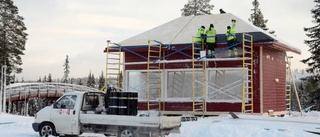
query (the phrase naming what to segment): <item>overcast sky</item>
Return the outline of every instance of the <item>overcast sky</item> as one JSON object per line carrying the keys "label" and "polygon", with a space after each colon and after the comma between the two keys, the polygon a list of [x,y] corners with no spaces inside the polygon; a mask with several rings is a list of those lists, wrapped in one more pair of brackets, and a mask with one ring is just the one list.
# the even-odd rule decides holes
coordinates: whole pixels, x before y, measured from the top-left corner
{"label": "overcast sky", "polygon": [[[25,18],[24,22],[28,30],[26,32],[29,34],[26,46],[25,55],[22,56],[23,62],[23,72],[17,75],[18,79],[24,78],[24,80],[36,80],[51,73],[53,79],[59,78],[63,78],[63,65],[67,54],[69,57],[70,73],[70,77],[87,77],[90,71],[97,77],[105,70],[105,55],[103,51],[106,45],[106,40],[110,40],[113,42],[119,42],[160,25],[175,19],[181,17],[181,10],[188,0],[13,0],[19,10],[19,14]],[[259,0],[260,4],[260,8],[265,18],[269,20],[267,27],[276,32],[277,37],[301,49],[302,55],[293,54],[293,68],[302,69],[308,67],[299,61],[310,56],[309,49],[303,42],[307,38],[302,28],[313,26],[310,9],[314,8],[315,3],[311,0]],[[211,0],[211,4],[216,5],[211,13],[218,14],[220,8],[239,17],[245,21],[250,17],[252,5],[252,0]]]}

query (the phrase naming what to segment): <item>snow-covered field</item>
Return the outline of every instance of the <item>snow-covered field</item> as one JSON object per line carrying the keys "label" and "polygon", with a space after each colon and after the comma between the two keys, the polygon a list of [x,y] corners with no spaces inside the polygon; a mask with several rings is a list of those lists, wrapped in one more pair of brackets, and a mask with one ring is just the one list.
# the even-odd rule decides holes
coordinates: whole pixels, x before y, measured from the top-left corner
{"label": "snow-covered field", "polygon": [[[319,135],[306,132],[307,131],[320,132],[320,112],[308,112],[305,117],[301,117],[297,116],[298,114],[292,116],[280,117],[264,117],[260,116],[240,115],[240,119],[233,119],[230,115],[226,115],[217,117],[213,117],[201,118],[197,121],[189,122],[183,122],[180,128],[180,134],[171,134],[167,137],[233,137],[302,137],[319,137]],[[0,113],[0,137],[37,137],[40,135],[38,133],[34,132],[31,126],[34,118],[32,117],[19,116]],[[103,137],[103,135],[95,134],[84,134],[80,137]]]}

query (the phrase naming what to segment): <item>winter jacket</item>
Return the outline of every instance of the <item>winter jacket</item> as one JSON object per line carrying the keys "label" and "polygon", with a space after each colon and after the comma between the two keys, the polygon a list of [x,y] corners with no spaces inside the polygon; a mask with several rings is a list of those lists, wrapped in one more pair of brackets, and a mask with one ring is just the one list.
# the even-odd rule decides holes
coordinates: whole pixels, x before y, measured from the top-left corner
{"label": "winter jacket", "polygon": [[215,38],[216,34],[216,30],[212,27],[210,27],[206,32],[207,37],[206,42],[209,43],[215,43],[216,41],[216,36]]}
{"label": "winter jacket", "polygon": [[196,42],[198,43],[202,43],[202,37],[204,33],[204,30],[201,26],[198,30],[196,38]]}
{"label": "winter jacket", "polygon": [[229,28],[226,33],[227,39],[228,41],[236,38],[235,31],[235,21],[232,21],[232,25],[230,30]]}

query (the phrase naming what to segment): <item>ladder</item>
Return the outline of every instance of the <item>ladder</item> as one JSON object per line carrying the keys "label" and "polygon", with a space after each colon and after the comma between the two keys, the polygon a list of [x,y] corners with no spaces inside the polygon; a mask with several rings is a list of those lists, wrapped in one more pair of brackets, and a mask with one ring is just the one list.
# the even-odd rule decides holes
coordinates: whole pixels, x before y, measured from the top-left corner
{"label": "ladder", "polygon": [[286,110],[288,113],[291,109],[291,83],[292,85],[291,81],[292,83],[291,70],[291,63],[289,58],[291,57],[286,56],[286,87],[285,91],[286,95]]}
{"label": "ladder", "polygon": [[109,40],[107,41],[106,54],[106,87],[108,87],[112,86],[118,89],[119,89],[123,88],[120,86],[122,85],[121,82],[120,67],[121,53],[121,48],[119,45],[113,44],[115,45],[109,45],[111,44]]}
{"label": "ladder", "polygon": [[[206,95],[205,86],[206,86],[205,82],[206,68],[206,64],[205,60],[201,60],[202,57],[200,57],[200,51],[205,48],[204,47],[203,40],[201,46],[195,45],[195,43],[194,41],[195,37],[193,37],[192,40],[192,109],[194,114],[204,113],[206,110]],[[200,62],[199,60],[200,58]]]}
{"label": "ladder", "polygon": [[242,84],[242,113],[253,113],[253,84],[254,86],[253,79],[253,36],[248,34],[243,33],[242,36],[242,77],[243,75]]}
{"label": "ladder", "polygon": [[162,45],[160,44],[150,44],[155,41],[148,40],[148,52],[147,71],[147,76],[146,80],[147,86],[147,90],[146,94],[147,100],[147,108],[149,113],[151,109],[152,110],[159,111],[160,114],[161,110],[161,65],[160,61],[161,57],[161,53]]}

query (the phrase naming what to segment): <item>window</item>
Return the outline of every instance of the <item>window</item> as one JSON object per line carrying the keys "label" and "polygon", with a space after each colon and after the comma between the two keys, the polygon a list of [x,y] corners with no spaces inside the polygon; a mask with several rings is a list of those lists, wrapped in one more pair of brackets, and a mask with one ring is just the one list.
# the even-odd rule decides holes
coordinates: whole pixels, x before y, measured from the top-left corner
{"label": "window", "polygon": [[83,100],[81,110],[86,111],[93,111],[97,109],[95,108],[100,108],[102,109],[105,104],[104,104],[106,100],[104,98],[105,95],[102,92],[98,93],[90,92],[89,93],[85,93],[83,97]]}
{"label": "window", "polygon": [[[206,70],[206,75],[202,76],[203,74],[201,69],[196,69],[193,73],[191,69],[175,69],[163,71],[161,72],[166,74],[166,79],[161,78],[161,84],[162,84],[160,88],[164,87],[165,89],[161,89],[161,98],[167,101],[192,101],[192,98],[205,97],[207,101],[212,102],[242,102],[242,94],[243,86],[245,87],[244,92],[248,92],[248,83],[249,77],[247,73],[248,70],[244,70],[246,74],[243,74],[243,68],[211,68]],[[128,71],[127,76],[127,81],[128,85],[127,87],[127,91],[132,92],[138,92],[139,101],[147,100],[147,82],[146,84],[147,75],[146,71]],[[150,84],[150,100],[155,100],[159,97],[158,91],[159,87],[155,84]],[[151,77],[155,77],[156,73],[151,73]],[[150,83],[157,83],[156,79]],[[246,77],[242,76],[245,75]]]}
{"label": "window", "polygon": [[[176,71],[172,70],[174,71],[168,71],[167,76],[168,80],[167,78],[167,98],[191,98],[192,96],[192,73],[189,69],[189,71]],[[200,85],[199,83],[195,83],[195,86],[199,86]],[[202,79],[198,79],[196,80],[200,80]],[[200,71],[199,73],[201,73]]]}
{"label": "window", "polygon": [[[208,88],[207,99],[208,101],[219,102],[241,102],[242,100],[242,84],[244,83],[246,88],[247,86],[248,88],[247,82],[243,82],[242,69],[243,68],[234,68],[230,69],[220,69],[222,70],[217,69],[213,69],[208,72]],[[249,77],[245,78],[248,79],[248,78]]]}
{"label": "window", "polygon": [[[147,98],[147,71],[128,71],[128,82],[127,91],[132,92],[138,92],[138,96],[139,100],[147,100],[148,96]],[[155,100],[157,97],[158,99],[158,92],[159,88],[157,83],[159,82],[158,79],[150,79],[149,83],[154,83],[149,85],[150,87],[150,100]],[[154,78],[158,76],[158,74],[156,73],[150,73],[150,77]],[[153,70],[152,72],[157,72]],[[160,82],[161,84],[161,81]]]}
{"label": "window", "polygon": [[85,105],[92,105],[94,109],[95,108],[99,105],[99,99],[98,95],[87,95],[85,98]]}
{"label": "window", "polygon": [[60,99],[60,100],[55,103],[54,104],[54,108],[65,109],[72,109],[74,108],[77,97],[77,95],[66,95],[64,96]]}

